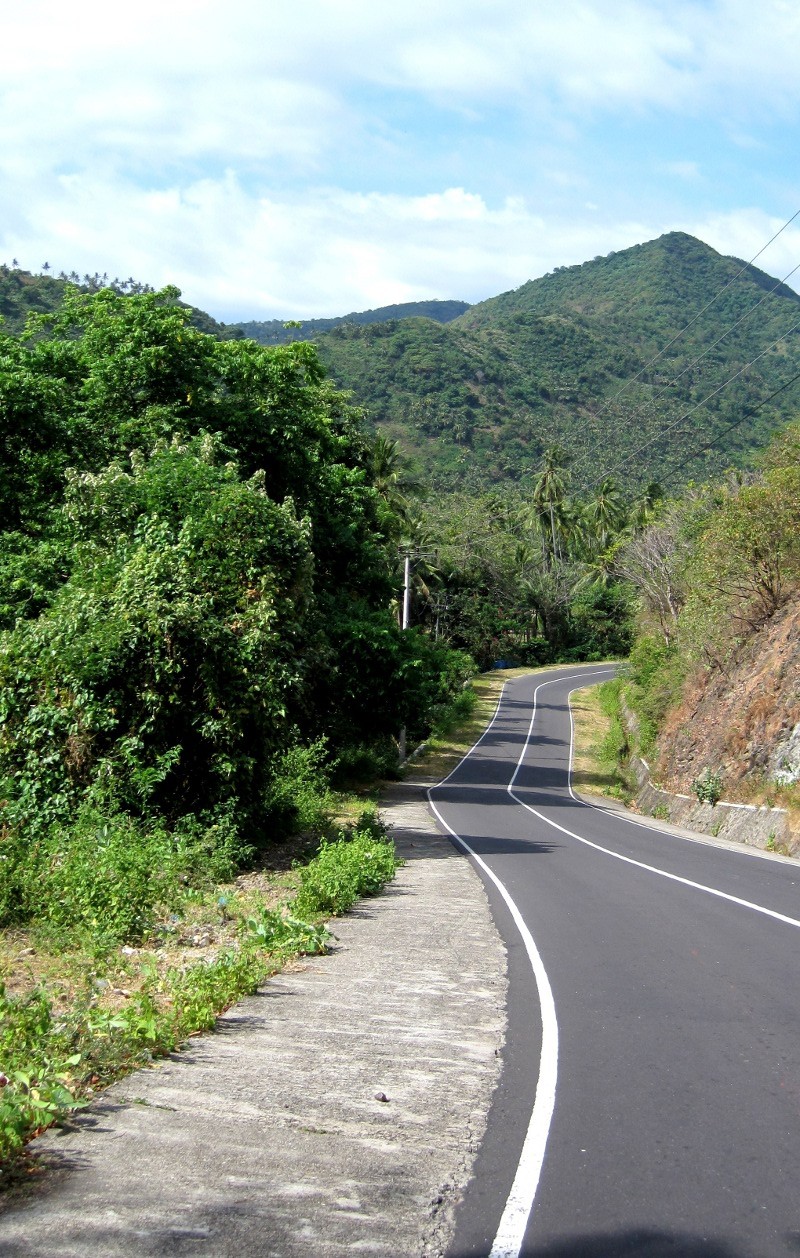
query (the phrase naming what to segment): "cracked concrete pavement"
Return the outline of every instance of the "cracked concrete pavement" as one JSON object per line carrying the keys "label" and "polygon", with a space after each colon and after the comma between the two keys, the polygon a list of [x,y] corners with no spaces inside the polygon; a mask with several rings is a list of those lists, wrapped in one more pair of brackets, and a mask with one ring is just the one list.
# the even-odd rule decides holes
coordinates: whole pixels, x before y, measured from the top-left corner
{"label": "cracked concrete pavement", "polygon": [[33,1143],[49,1168],[23,1197],[10,1197],[0,1212],[0,1254],[13,1258],[231,1256],[242,1258],[341,1258],[354,1252],[375,1255],[443,1255],[452,1234],[454,1212],[479,1144],[499,1070],[505,1023],[505,954],[481,884],[468,862],[438,833],[426,808],[424,786],[406,782],[390,788],[383,812],[406,864],[384,893],[331,925],[338,940],[331,954],[299,961],[221,1017],[218,1029],[151,1070],[137,1071],[110,1088],[65,1131],[50,1131]]}

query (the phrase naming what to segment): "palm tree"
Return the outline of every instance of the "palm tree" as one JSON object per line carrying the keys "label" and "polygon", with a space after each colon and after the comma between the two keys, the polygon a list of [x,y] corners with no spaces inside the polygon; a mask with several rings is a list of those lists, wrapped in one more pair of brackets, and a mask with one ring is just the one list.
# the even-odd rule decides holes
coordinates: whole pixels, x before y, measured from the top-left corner
{"label": "palm tree", "polygon": [[598,551],[602,552],[606,550],[614,536],[622,531],[627,521],[627,510],[618,487],[612,479],[607,477],[601,482],[596,495],[588,504],[587,512],[594,536],[595,546]]}
{"label": "palm tree", "polygon": [[566,488],[568,476],[564,453],[557,447],[550,447],[544,452],[542,465],[533,488],[531,514],[539,529],[542,541],[542,554],[545,570],[550,571],[555,564],[561,560],[567,511]]}
{"label": "palm tree", "polygon": [[367,468],[371,484],[378,494],[397,517],[401,526],[407,522],[411,509],[411,498],[419,494],[421,488],[408,459],[402,452],[397,441],[388,439],[379,433],[373,440],[368,453]]}
{"label": "palm tree", "polygon": [[649,525],[664,501],[664,495],[662,487],[658,481],[651,481],[636,499],[631,508],[630,523],[635,531],[640,531]]}

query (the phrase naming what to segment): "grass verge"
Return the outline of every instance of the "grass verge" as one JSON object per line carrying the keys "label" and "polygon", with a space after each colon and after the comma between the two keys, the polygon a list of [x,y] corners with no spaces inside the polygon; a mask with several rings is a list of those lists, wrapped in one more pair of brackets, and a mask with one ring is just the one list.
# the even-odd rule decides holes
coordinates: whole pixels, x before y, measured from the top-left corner
{"label": "grass verge", "polygon": [[574,727],[573,784],[578,791],[616,799],[628,805],[633,801],[634,794],[624,768],[629,751],[627,734],[620,712],[620,680],[615,680],[599,685],[587,687],[573,692],[571,700]]}
{"label": "grass verge", "polygon": [[405,777],[413,776],[415,780],[437,782],[449,774],[479,738],[494,715],[504,683],[508,680],[533,673],[543,673],[564,665],[555,665],[535,669],[527,667],[494,671],[477,676],[464,693],[475,697],[469,702],[468,710],[454,711],[450,718],[442,721],[425,744],[423,750],[413,758],[403,771]]}
{"label": "grass verge", "polygon": [[330,832],[314,856],[298,862],[301,842],[274,850],[268,864],[229,883],[187,892],[178,912],[166,913],[139,946],[97,947],[97,938],[86,933],[59,931],[47,923],[4,932],[0,938],[0,1185],[20,1172],[20,1153],[31,1136],[89,1102],[99,1089],[124,1074],[180,1047],[188,1038],[214,1026],[217,1015],[255,988],[294,956],[325,952],[329,936],[323,919],[345,912],[361,896],[375,894],[392,878],[400,862],[373,810],[366,810],[352,825]]}

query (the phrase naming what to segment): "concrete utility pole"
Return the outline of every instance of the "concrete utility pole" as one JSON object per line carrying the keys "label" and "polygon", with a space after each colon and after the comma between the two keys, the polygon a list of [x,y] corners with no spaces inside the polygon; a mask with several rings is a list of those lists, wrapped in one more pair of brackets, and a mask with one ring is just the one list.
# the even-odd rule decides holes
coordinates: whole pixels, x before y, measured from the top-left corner
{"label": "concrete utility pole", "polygon": [[[404,631],[409,627],[410,617],[411,575],[411,567],[412,559],[416,560],[436,557],[437,552],[433,551],[428,552],[416,549],[409,549],[404,552],[404,584],[401,626]],[[406,728],[402,727],[398,740],[399,759],[401,764],[405,761],[407,754],[407,743]]]}
{"label": "concrete utility pole", "polygon": [[404,560],[404,591],[402,617],[401,627],[404,630],[408,628],[410,615],[410,585],[411,557],[410,553],[406,553]]}

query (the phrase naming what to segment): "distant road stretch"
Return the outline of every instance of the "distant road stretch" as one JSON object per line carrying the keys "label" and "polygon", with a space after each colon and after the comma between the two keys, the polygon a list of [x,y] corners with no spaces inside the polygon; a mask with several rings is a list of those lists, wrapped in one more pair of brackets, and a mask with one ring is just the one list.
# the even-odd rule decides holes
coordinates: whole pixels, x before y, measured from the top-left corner
{"label": "distant road stretch", "polygon": [[451,1258],[728,1258],[767,1258],[800,1254],[800,864],[654,830],[644,821],[579,801],[570,787],[571,725],[568,698],[571,690],[612,677],[614,668],[586,664],[509,681],[488,731],[451,776],[430,792],[431,805],[440,823],[476,860],[509,952],[509,1031],[501,1082],[468,1194],[460,1212]]}

